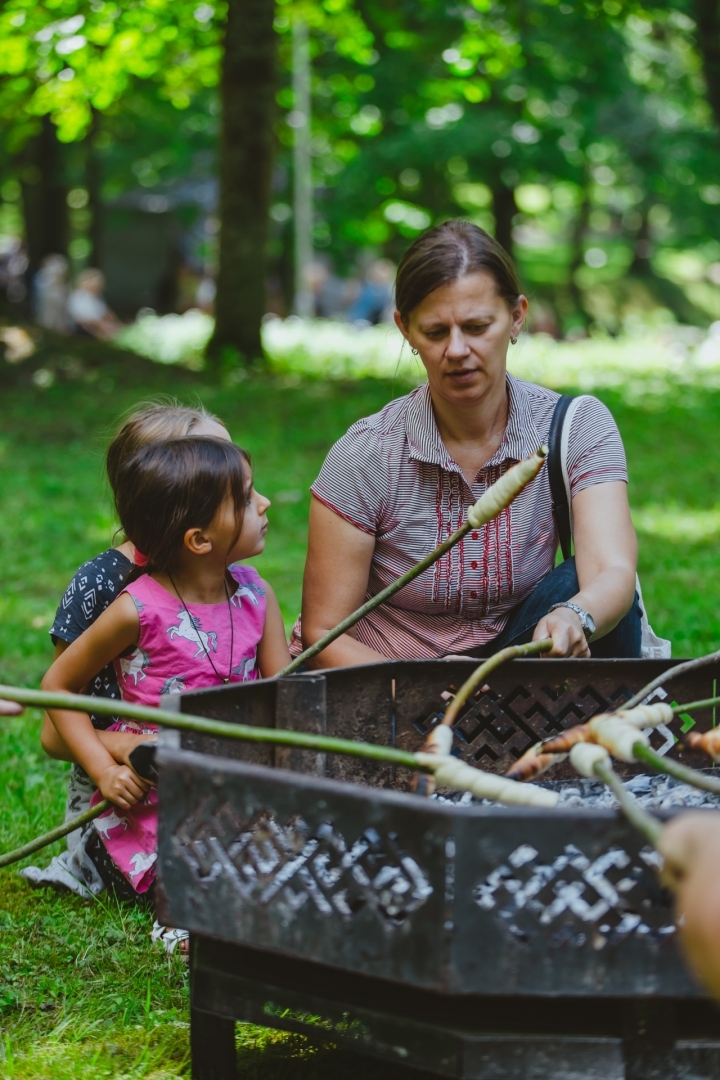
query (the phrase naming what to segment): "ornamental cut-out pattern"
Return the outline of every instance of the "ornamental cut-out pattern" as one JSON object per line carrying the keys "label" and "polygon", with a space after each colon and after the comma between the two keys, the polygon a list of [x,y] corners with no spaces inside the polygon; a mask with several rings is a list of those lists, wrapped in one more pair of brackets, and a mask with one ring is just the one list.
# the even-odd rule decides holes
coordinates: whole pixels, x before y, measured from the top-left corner
{"label": "ornamental cut-out pattern", "polygon": [[[584,723],[596,714],[618,708],[633,692],[623,685],[608,696],[589,684],[580,690],[572,690],[565,684],[530,689],[520,684],[501,695],[485,685],[471,697],[454,726],[454,751],[465,761],[491,771],[503,771],[539,741],[554,736],[579,723]],[[456,687],[449,687],[441,696],[443,704],[441,708],[416,722],[415,727],[423,736],[440,721]],[[663,725],[657,730],[649,732],[653,749],[665,755],[674,745],[673,733]],[[657,690],[649,700],[664,699],[667,695],[664,690]]]}
{"label": "ornamental cut-out pattern", "polygon": [[176,829],[174,839],[181,856],[200,885],[206,886],[223,876],[245,903],[262,906],[279,905],[287,919],[309,904],[323,916],[350,920],[364,908],[371,908],[388,928],[402,925],[434,892],[417,862],[402,850],[396,833],[381,834],[369,827],[350,845],[329,821],[313,829],[298,815],[281,825],[270,810],[263,810],[246,823],[239,822],[232,807],[226,803],[214,809],[205,803]]}
{"label": "ornamental cut-out pattern", "polygon": [[621,942],[634,935],[658,941],[674,934],[671,901],[659,885],[656,873],[659,856],[649,846],[634,856],[615,845],[592,859],[571,843],[552,860],[543,860],[531,844],[521,844],[474,889],[473,898],[482,910],[495,912],[508,932],[517,939],[527,942],[541,933],[548,938],[551,945],[600,948]]}

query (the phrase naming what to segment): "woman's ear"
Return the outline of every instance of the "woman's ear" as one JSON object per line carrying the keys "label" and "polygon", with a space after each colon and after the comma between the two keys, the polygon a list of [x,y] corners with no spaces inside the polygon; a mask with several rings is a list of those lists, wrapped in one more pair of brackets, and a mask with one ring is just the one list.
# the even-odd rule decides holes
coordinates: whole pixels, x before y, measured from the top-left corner
{"label": "woman's ear", "polygon": [[192,555],[202,555],[209,554],[213,548],[211,541],[200,528],[191,528],[186,531],[183,538],[183,545]]}
{"label": "woman's ear", "polygon": [[529,305],[526,295],[520,295],[517,300],[515,307],[512,312],[511,333],[513,336],[517,337],[522,329],[527,316]]}
{"label": "woman's ear", "polygon": [[394,320],[396,325],[405,339],[409,341],[408,332],[402,317],[401,313],[397,310],[395,310],[394,315]]}

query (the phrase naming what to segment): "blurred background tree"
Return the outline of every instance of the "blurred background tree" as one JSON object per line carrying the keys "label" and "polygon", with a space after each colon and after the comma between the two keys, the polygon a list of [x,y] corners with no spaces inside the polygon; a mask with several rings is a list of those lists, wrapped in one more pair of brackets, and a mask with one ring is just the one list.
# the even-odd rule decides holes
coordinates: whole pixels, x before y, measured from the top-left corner
{"label": "blurred background tree", "polygon": [[[534,305],[535,328],[558,335],[621,331],[635,319],[672,318],[701,325],[720,318],[720,247],[716,230],[720,199],[720,19],[717,0],[479,0],[457,7],[431,0],[232,0],[228,3],[142,0],[121,5],[100,0],[7,0],[0,15],[1,258],[28,261],[22,282],[29,296],[37,267],[49,253],[69,254],[74,271],[99,264],[107,278],[108,300],[124,319],[147,307],[162,313],[200,306],[217,314],[210,354],[216,369],[260,356],[260,322],[267,311],[284,316],[295,310],[297,284],[293,145],[303,129],[310,136],[313,262],[303,269],[317,314],[378,319],[383,312],[361,304],[363,282],[382,291],[406,243],[431,223],[462,214],[488,229],[515,255]],[[292,78],[292,32],[299,19],[307,27],[311,117],[297,110]]]}

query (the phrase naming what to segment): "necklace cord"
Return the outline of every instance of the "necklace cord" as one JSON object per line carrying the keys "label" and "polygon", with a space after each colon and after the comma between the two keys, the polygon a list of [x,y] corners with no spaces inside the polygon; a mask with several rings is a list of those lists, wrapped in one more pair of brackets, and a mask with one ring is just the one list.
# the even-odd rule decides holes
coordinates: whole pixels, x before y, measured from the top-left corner
{"label": "necklace cord", "polygon": [[227,677],[223,677],[216,667],[205,644],[201,635],[195,625],[194,618],[190,612],[169,570],[168,576],[193,629],[197,639],[220,683],[225,685],[229,684],[233,671],[232,667],[234,648],[234,622],[232,612],[232,605],[226,579],[224,577],[224,584],[230,624],[230,656],[228,673]]}

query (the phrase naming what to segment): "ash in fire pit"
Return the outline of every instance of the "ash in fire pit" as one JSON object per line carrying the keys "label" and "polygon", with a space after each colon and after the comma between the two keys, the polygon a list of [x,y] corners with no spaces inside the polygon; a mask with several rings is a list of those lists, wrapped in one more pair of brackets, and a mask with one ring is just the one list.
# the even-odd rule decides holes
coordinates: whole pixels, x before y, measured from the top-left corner
{"label": "ash in fire pit", "polygon": [[[624,781],[624,785],[637,799],[642,806],[649,810],[671,810],[685,808],[720,808],[720,797],[697,789],[666,776],[656,775],[639,775]],[[559,797],[558,808],[617,809],[618,803],[611,791],[602,781],[579,778],[574,780],[554,782],[541,782],[537,785],[557,792]],[[453,796],[433,795],[439,801],[467,805],[473,802],[488,807],[498,807],[496,802],[474,799],[469,793]]]}

